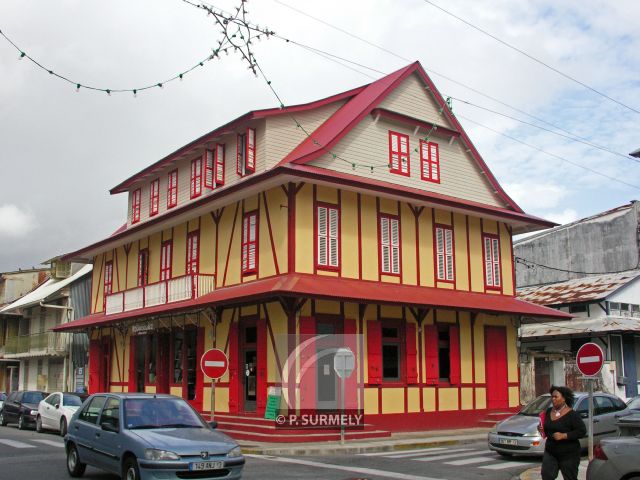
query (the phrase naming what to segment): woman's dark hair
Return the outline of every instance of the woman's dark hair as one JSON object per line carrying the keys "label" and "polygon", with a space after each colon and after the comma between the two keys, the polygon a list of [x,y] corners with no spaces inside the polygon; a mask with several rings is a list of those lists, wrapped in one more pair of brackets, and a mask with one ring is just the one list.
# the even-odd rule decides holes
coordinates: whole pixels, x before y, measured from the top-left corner
{"label": "woman's dark hair", "polygon": [[563,386],[552,386],[549,391],[550,395],[555,391],[559,392],[564,398],[567,406],[572,407],[574,402],[575,397],[574,394],[570,388]]}

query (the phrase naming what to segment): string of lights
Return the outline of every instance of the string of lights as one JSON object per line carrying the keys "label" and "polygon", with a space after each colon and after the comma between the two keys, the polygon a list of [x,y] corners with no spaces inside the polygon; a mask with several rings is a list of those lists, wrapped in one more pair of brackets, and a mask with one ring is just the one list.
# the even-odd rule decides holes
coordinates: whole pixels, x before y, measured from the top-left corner
{"label": "string of lights", "polygon": [[623,270],[611,271],[598,272],[578,271],[556,267],[551,266],[531,261],[522,257],[516,256],[514,258],[517,263],[522,265],[529,269],[542,268],[559,272],[566,273],[586,275],[594,275],[617,274],[630,272],[636,270],[640,267],[640,258],[636,265],[632,268]]}

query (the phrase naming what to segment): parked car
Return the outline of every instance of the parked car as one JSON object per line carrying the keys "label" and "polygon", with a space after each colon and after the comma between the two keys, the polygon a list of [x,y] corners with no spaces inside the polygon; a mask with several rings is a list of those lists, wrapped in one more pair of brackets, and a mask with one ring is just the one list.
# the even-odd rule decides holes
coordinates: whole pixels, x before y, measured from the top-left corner
{"label": "parked car", "polygon": [[175,396],[132,393],[103,393],[91,395],[73,416],[65,440],[68,473],[73,477],[83,476],[87,464],[121,476],[128,480],[159,478],[169,479],[186,478],[206,479],[211,478],[239,479],[245,462],[239,447],[235,441],[223,433],[216,431],[217,422],[206,423],[200,416],[184,399]]}
{"label": "parked car", "polygon": [[617,424],[620,432],[619,438],[605,438],[594,449],[594,457],[589,464],[587,471],[587,480],[623,480],[640,479],[640,444],[640,413],[636,413],[620,419]]}
{"label": "parked car", "polygon": [[54,392],[39,403],[38,412],[36,419],[36,431],[40,433],[44,430],[58,430],[63,438],[67,432],[67,427],[72,416],[75,412],[82,404],[87,395],[84,395],[76,393]]}
{"label": "parked car", "polygon": [[0,410],[2,409],[4,402],[5,401],[7,396],[5,392],[0,392]]}
{"label": "parked car", "polygon": [[[488,433],[488,443],[489,449],[506,456],[516,455],[537,456],[543,456],[545,445],[545,440],[537,430],[540,421],[539,414],[551,406],[551,397],[548,393],[536,398],[518,413],[497,424],[494,430]],[[629,414],[629,410],[624,402],[616,396],[604,393],[594,393],[594,444],[604,437],[616,435],[616,422],[618,418]],[[588,394],[575,392],[574,408],[587,423],[588,413]],[[584,436],[580,441],[583,448],[587,447],[588,437]]]}
{"label": "parked car", "polygon": [[47,396],[47,393],[39,391],[26,391],[23,390],[10,393],[3,405],[0,415],[0,425],[5,426],[9,423],[17,423],[20,430],[24,429],[31,425],[35,425],[39,402]]}
{"label": "parked car", "polygon": [[628,400],[627,405],[628,408],[634,411],[636,411],[640,412],[640,396],[638,396]]}

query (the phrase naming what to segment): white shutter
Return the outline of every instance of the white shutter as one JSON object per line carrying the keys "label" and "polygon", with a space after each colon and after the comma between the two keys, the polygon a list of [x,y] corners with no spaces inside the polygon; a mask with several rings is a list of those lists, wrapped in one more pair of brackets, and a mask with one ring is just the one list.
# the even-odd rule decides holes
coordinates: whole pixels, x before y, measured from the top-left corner
{"label": "white shutter", "polygon": [[243,223],[243,230],[242,239],[243,237],[242,246],[242,270],[245,271],[248,269],[248,237],[249,231],[248,233],[249,218],[244,216]]}
{"label": "white shutter", "polygon": [[399,253],[399,221],[396,219],[390,219],[391,236],[391,272],[395,274],[400,274]]}
{"label": "white shutter", "polygon": [[211,189],[215,187],[214,182],[214,176],[213,172],[214,168],[214,150],[206,150],[204,155],[205,161],[205,187]]}
{"label": "white shutter", "polygon": [[224,185],[224,179],[225,157],[225,144],[216,144],[215,157],[215,186]]}
{"label": "white shutter", "polygon": [[399,153],[400,148],[399,145],[399,139],[397,134],[390,134],[390,157],[391,170],[399,170],[399,164],[400,160]]}
{"label": "white shutter", "polygon": [[446,263],[446,279],[450,281],[454,281],[454,268],[453,259],[454,261],[453,252],[453,231],[445,228],[444,233],[445,231]]}
{"label": "white shutter", "polygon": [[329,233],[329,265],[333,267],[339,267],[338,246],[338,223],[339,221],[338,210],[333,208],[328,209],[329,217]]}
{"label": "white shutter", "polygon": [[431,168],[431,173],[430,178],[434,181],[439,181],[439,151],[438,144],[434,143],[429,143],[429,164]]}
{"label": "white shutter", "polygon": [[491,239],[488,237],[484,237],[485,262],[485,266],[486,284],[489,286],[493,286],[493,267],[492,256]]}
{"label": "white shutter", "polygon": [[257,214],[253,214],[249,216],[249,237],[248,260],[248,270],[255,270],[256,266],[256,226]]}
{"label": "white shutter", "polygon": [[255,154],[256,145],[255,147],[256,139],[256,133],[255,129],[251,128],[247,129],[246,140],[247,141],[245,159],[246,157],[245,170],[247,172],[254,172],[255,170],[256,152]]}
{"label": "white shutter", "polygon": [[385,217],[381,217],[380,221],[381,239],[381,248],[382,270],[383,273],[390,273],[390,256],[389,233],[389,219]]}
{"label": "white shutter", "polygon": [[437,278],[440,280],[446,280],[445,267],[445,259],[444,236],[444,232],[442,228],[436,228],[436,241],[437,263]]}
{"label": "white shutter", "polygon": [[401,160],[400,171],[403,173],[409,173],[409,152],[408,137],[404,136],[400,136],[400,154]]}
{"label": "white shutter", "polygon": [[325,266],[327,265],[327,209],[324,207],[318,207],[318,240],[318,264]]}
{"label": "white shutter", "polygon": [[420,144],[420,151],[422,174],[422,179],[430,179],[431,177],[430,164],[428,160],[429,158],[429,148],[427,142],[421,141]]}
{"label": "white shutter", "polygon": [[501,284],[500,263],[499,248],[499,243],[498,239],[492,239],[492,250],[493,262],[494,286],[499,287]]}

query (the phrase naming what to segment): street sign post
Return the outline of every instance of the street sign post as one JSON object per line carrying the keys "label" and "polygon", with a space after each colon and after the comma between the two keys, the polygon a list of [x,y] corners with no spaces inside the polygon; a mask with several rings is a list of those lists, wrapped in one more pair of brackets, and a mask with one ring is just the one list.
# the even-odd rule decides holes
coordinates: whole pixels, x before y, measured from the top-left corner
{"label": "street sign post", "polygon": [[211,409],[210,420],[214,421],[215,403],[215,381],[223,376],[228,371],[228,359],[224,351],[215,348],[208,350],[201,356],[200,367],[204,375],[211,378]]}
{"label": "street sign post", "polygon": [[595,343],[589,342],[581,346],[577,353],[576,358],[577,367],[586,378],[588,385],[588,392],[589,396],[588,401],[588,457],[590,461],[593,459],[593,384],[595,375],[599,373],[603,366],[604,362],[604,353],[601,347]]}
{"label": "street sign post", "polygon": [[[343,347],[336,350],[334,357],[334,370],[341,380],[341,388],[340,392],[341,402],[341,410],[344,414],[345,378],[349,378],[355,368],[355,357],[352,351],[348,347]],[[345,442],[345,428],[343,424],[341,424],[341,429],[340,442],[343,446]]]}

